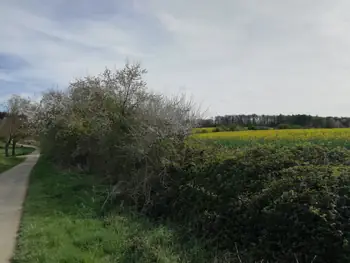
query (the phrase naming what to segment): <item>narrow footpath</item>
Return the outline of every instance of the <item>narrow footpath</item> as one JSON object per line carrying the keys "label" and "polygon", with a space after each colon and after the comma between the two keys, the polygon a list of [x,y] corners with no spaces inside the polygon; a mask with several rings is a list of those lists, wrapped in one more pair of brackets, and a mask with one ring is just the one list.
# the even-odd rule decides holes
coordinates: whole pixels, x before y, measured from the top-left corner
{"label": "narrow footpath", "polygon": [[0,263],[9,263],[15,248],[17,233],[21,218],[22,205],[24,201],[28,184],[29,174],[39,158],[39,152],[36,151],[24,157],[27,158],[23,162],[9,170],[1,174],[0,175]]}

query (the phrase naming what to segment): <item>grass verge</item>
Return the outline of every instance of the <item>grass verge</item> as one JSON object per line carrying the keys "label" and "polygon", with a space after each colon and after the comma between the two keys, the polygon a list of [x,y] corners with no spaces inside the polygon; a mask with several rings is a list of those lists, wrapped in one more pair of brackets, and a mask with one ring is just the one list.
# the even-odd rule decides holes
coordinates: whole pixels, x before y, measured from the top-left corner
{"label": "grass verge", "polygon": [[170,224],[157,224],[131,210],[120,207],[107,215],[100,211],[101,204],[104,200],[104,192],[106,188],[97,182],[92,175],[80,174],[60,171],[54,168],[52,164],[41,158],[31,174],[29,189],[24,208],[16,250],[12,262],[17,263],[46,262],[82,262],[86,263],[99,262],[119,262],[123,263],[138,262],[146,263],[151,262],[196,262],[200,263],[207,262],[236,262],[227,255],[218,256],[216,252],[204,249],[197,240],[187,237],[181,236],[175,227],[171,227]]}
{"label": "grass verge", "polygon": [[8,157],[7,158],[3,156],[0,155],[0,173],[1,173],[17,165],[23,161],[24,159],[25,158]]}
{"label": "grass verge", "polygon": [[[35,151],[35,148],[33,147],[23,146],[17,146],[16,149],[16,153],[15,151],[16,156],[21,156],[29,154]],[[0,144],[0,156],[4,156],[5,154],[4,146],[1,142]],[[12,148],[10,148],[9,151],[10,155],[12,152]]]}
{"label": "grass verge", "polygon": [[17,147],[16,150],[16,156],[21,156],[30,154],[35,151],[35,148],[31,147],[27,147],[26,146],[22,147]]}
{"label": "grass verge", "polygon": [[35,149],[36,148],[28,147],[18,147],[16,150],[16,157],[5,157],[4,152],[3,145],[0,145],[0,173],[1,173],[17,165],[23,161],[24,161],[24,158],[18,158],[18,156],[23,156],[32,153]]}

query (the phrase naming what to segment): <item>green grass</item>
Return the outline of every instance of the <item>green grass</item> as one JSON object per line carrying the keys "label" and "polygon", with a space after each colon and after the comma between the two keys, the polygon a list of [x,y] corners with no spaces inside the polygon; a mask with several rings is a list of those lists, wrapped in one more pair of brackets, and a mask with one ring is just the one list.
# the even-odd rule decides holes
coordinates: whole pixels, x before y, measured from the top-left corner
{"label": "green grass", "polygon": [[[25,146],[21,147],[21,146],[17,144],[16,149],[16,156],[20,156],[29,154],[33,152],[34,152],[35,148],[33,147],[29,147]],[[0,141],[0,156],[1,156],[5,155],[4,148],[4,143]],[[9,152],[11,155],[12,151],[12,147],[9,148]]]}
{"label": "green grass", "polygon": [[[17,165],[23,161],[24,159],[25,158],[11,157],[5,157],[4,148],[3,150],[3,145],[0,145],[0,173],[1,173]],[[29,147],[18,147],[16,150],[16,156],[21,156],[26,155],[31,153],[36,149]]]}
{"label": "green grass", "polygon": [[129,209],[119,207],[106,215],[100,211],[101,204],[105,199],[105,191],[106,187],[96,181],[93,176],[59,171],[48,161],[41,158],[32,173],[27,197],[24,206],[24,210],[15,254],[12,262],[17,263],[46,262],[83,262],[87,263],[94,262],[102,263],[107,262],[117,262],[126,263],[139,262],[143,263],[152,262],[168,263],[185,262],[236,262],[224,255],[219,256],[213,251],[209,251],[203,248],[198,241],[188,236],[182,236],[176,227],[166,224],[155,223]]}
{"label": "green grass", "polygon": [[26,155],[30,154],[35,151],[35,148],[31,147],[17,147],[16,150],[16,156],[19,156]]}
{"label": "green grass", "polygon": [[7,158],[3,156],[0,155],[0,173],[1,173],[19,164],[20,163],[24,160],[24,158],[8,157]]}

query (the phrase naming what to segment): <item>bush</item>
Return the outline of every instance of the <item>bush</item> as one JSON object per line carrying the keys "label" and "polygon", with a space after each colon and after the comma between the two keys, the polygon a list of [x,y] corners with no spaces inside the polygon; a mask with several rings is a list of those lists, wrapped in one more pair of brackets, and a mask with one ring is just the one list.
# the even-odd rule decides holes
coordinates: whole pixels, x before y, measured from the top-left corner
{"label": "bush", "polygon": [[292,262],[296,254],[301,262],[311,262],[316,255],[319,259],[314,262],[348,262],[350,258],[350,251],[348,243],[350,231],[347,221],[349,219],[348,210],[350,202],[349,196],[350,190],[350,168],[345,168],[340,174],[330,167],[317,167],[313,166],[303,167],[298,166],[283,170],[279,178],[266,184],[265,189],[253,197],[246,214],[249,219],[245,221],[245,243],[257,241],[255,249],[248,251],[251,256],[273,260],[275,262]]}
{"label": "bush", "polygon": [[277,125],[276,129],[303,129],[304,127],[300,125],[296,125],[284,124],[281,124]]}
{"label": "bush", "polygon": [[350,152],[344,149],[329,149],[317,146],[301,145],[289,148],[265,145],[232,151],[230,156],[207,154],[201,150],[201,155],[194,149],[185,166],[173,167],[165,187],[160,187],[158,192],[152,196],[153,206],[148,207],[147,214],[158,217],[166,217],[181,221],[188,231],[209,240],[209,244],[235,251],[233,244],[237,244],[242,255],[248,263],[264,260],[271,262],[294,262],[297,255],[299,262],[310,262],[317,256],[314,262],[345,262],[349,259],[348,239],[350,235],[350,230],[346,223],[350,218],[348,211],[350,192],[350,168],[342,165],[350,160]]}
{"label": "bush", "polygon": [[273,128],[266,126],[256,126],[256,128],[255,126],[256,130],[270,130]]}
{"label": "bush", "polygon": [[257,127],[254,125],[248,125],[247,129],[248,127],[248,130],[257,130]]}
{"label": "bush", "polygon": [[279,124],[279,126],[278,124],[276,128],[279,129],[290,129],[291,128],[289,124]]}
{"label": "bush", "polygon": [[228,126],[228,131],[235,131],[239,130],[239,127],[237,125],[233,124],[232,124]]}
{"label": "bush", "polygon": [[169,164],[179,165],[183,160],[186,137],[191,134],[195,121],[198,117],[191,104],[183,97],[168,98],[148,91],[142,76],[147,72],[138,64],[132,65],[126,64],[124,68],[115,72],[108,70],[99,76],[80,79],[72,83],[66,91],[50,91],[44,94],[36,116],[42,152],[56,162],[66,166],[76,166],[104,177],[114,186],[110,196],[116,196],[120,194],[128,197],[138,207],[147,206],[150,201],[149,197],[168,176],[167,168]]}

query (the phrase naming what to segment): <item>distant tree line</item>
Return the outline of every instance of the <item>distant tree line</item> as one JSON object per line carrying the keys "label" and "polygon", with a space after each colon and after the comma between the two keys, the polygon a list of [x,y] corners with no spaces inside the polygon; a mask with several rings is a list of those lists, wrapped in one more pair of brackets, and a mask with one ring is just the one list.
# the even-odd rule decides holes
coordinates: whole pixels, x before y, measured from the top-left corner
{"label": "distant tree line", "polygon": [[292,115],[261,115],[253,114],[247,115],[241,114],[239,115],[232,115],[216,116],[215,118],[203,119],[199,120],[199,127],[237,126],[256,128],[256,129],[263,128],[277,128],[281,129],[296,128],[345,128],[350,127],[350,117],[325,117],[313,116],[304,114]]}

